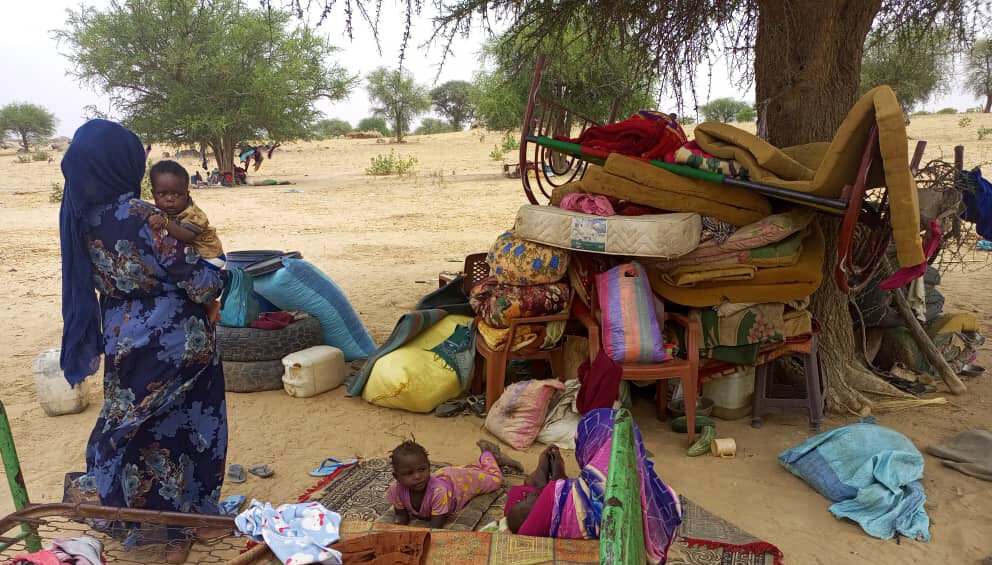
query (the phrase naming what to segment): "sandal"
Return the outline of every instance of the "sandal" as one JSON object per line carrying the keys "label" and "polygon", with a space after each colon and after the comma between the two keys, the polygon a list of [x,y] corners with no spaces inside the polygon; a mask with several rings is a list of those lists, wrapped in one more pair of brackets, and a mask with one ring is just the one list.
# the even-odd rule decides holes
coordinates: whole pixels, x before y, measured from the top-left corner
{"label": "sandal", "polygon": [[479,417],[484,417],[486,413],[486,400],[484,395],[474,395],[467,397],[466,402],[469,411]]}
{"label": "sandal", "polygon": [[352,465],[358,461],[358,457],[353,457],[351,458],[340,461],[334,458],[328,458],[321,462],[317,468],[309,472],[309,476],[320,477],[325,477],[334,474],[338,469]]}
{"label": "sandal", "polygon": [[247,479],[244,467],[239,464],[231,464],[228,469],[227,474],[227,478],[230,482],[237,483],[244,483]]}
{"label": "sandal", "polygon": [[274,476],[274,472],[268,465],[263,464],[259,465],[255,465],[249,466],[248,471],[250,473],[261,478],[268,478]]}
{"label": "sandal", "polygon": [[465,399],[453,399],[440,404],[435,410],[435,415],[438,417],[450,417],[459,415],[466,411],[467,406]]}

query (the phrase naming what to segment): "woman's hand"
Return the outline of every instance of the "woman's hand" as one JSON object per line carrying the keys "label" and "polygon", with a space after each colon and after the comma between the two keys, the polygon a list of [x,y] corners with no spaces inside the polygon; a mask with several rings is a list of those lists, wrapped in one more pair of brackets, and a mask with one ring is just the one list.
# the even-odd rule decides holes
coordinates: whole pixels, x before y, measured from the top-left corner
{"label": "woman's hand", "polygon": [[168,219],[160,214],[153,214],[148,219],[148,223],[150,227],[154,230],[160,230],[165,229],[168,224]]}

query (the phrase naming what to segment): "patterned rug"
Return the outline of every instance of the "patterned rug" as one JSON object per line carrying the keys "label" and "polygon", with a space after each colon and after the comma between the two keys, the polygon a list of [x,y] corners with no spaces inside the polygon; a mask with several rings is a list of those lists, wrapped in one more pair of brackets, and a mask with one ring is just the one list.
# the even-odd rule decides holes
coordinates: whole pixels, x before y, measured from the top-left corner
{"label": "patterned rug", "polygon": [[[781,552],[773,545],[763,541],[732,524],[708,512],[683,496],[684,519],[678,538],[669,550],[668,565],[781,565]],[[375,531],[391,527],[395,517],[390,504],[385,500],[385,492],[393,478],[389,459],[368,459],[344,471],[327,485],[311,494],[309,500],[318,500],[326,507],[339,513],[353,528],[360,527]],[[438,560],[429,559],[427,563],[478,563],[492,565],[531,565],[561,563],[598,563],[598,543],[590,542],[596,551],[581,558],[572,559],[587,550],[579,549],[584,542],[565,547],[560,544],[566,541],[497,534],[477,534],[451,538],[451,547],[465,546],[448,555],[447,543],[436,555],[446,555]],[[446,526],[445,530],[462,533],[476,530],[502,517],[506,499],[505,490],[476,498]],[[521,484],[522,476],[507,476],[508,485]],[[463,556],[478,554],[481,561],[466,560]],[[439,538],[433,536],[431,555],[435,555],[434,548]],[[411,525],[427,527],[427,522],[415,521]],[[519,544],[525,544],[536,553],[523,549]],[[446,464],[436,463],[431,466],[437,468]],[[561,557],[567,552],[569,559]]]}

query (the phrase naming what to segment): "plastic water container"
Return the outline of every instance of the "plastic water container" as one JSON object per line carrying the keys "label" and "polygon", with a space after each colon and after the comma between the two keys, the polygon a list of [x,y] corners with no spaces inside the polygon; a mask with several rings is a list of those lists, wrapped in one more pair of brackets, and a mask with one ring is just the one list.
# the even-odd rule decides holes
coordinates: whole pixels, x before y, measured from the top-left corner
{"label": "plastic water container", "polygon": [[40,404],[46,414],[51,417],[82,412],[88,405],[87,392],[88,388],[85,381],[75,386],[69,386],[60,367],[60,349],[49,349],[39,354],[34,360],[33,369],[35,385]]}
{"label": "plastic water container", "polygon": [[345,378],[345,365],[344,356],[341,350],[327,345],[319,345],[290,354],[284,357],[282,361],[285,368],[283,379],[284,389],[291,397],[310,397],[333,389],[341,385]]}
{"label": "plastic water container", "polygon": [[704,383],[702,391],[704,397],[711,399],[714,403],[712,415],[718,418],[726,420],[733,420],[741,418],[750,414],[752,409],[752,401],[754,390],[755,372],[754,367],[746,367],[732,374]]}

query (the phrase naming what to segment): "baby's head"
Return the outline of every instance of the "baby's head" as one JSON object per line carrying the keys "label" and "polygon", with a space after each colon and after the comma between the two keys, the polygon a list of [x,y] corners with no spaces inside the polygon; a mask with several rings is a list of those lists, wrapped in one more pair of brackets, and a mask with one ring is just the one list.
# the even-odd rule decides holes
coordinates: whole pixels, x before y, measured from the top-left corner
{"label": "baby's head", "polygon": [[189,193],[190,176],[183,166],[176,161],[168,160],[162,160],[154,164],[149,171],[149,176],[152,187],[152,193],[156,206],[168,215],[176,215],[186,209],[190,202]]}
{"label": "baby's head", "polygon": [[411,440],[405,440],[391,452],[391,460],[393,471],[393,475],[399,484],[413,492],[421,492],[425,490],[430,477],[430,464],[427,451],[419,444]]}

